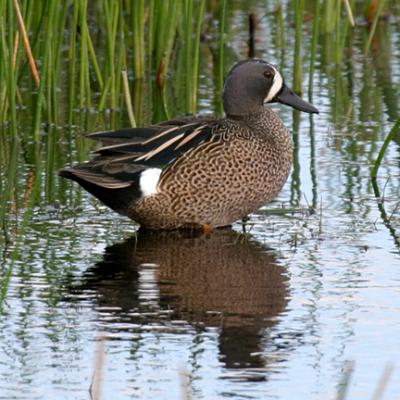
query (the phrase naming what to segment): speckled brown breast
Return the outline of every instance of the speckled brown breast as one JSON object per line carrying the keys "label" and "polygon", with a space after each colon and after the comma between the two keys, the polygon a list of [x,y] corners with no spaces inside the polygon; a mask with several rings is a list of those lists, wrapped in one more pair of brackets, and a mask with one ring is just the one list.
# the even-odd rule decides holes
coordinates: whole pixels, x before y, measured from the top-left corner
{"label": "speckled brown breast", "polygon": [[288,176],[292,160],[292,142],[288,131],[274,112],[267,108],[261,115],[249,116],[244,119],[226,119],[214,134],[214,141],[200,145],[177,160],[162,173],[158,188],[159,193],[143,198],[131,205],[128,215],[142,225],[155,229],[170,229],[182,227],[195,227],[206,223],[216,227],[228,225],[254,211],[274,198],[282,188]]}

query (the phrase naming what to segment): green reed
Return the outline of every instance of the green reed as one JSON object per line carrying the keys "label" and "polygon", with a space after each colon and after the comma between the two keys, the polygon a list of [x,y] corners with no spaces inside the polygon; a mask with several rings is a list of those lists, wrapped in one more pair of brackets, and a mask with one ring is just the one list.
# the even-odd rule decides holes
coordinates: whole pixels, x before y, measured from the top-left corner
{"label": "green reed", "polygon": [[[15,51],[14,48],[17,43],[16,36],[11,33],[15,31],[15,24],[14,11],[12,3],[3,0],[0,4],[0,8],[2,15],[0,22],[1,47],[2,71],[2,82],[6,82],[1,98],[0,110],[2,115],[8,115],[8,119],[12,136],[17,137],[16,95],[16,74],[14,61],[15,59],[14,55]],[[6,32],[6,27],[8,27],[8,32]]]}
{"label": "green reed", "polygon": [[275,0],[275,14],[277,29],[276,28],[275,46],[279,51],[280,55],[279,60],[279,65],[285,65],[285,61],[286,37],[286,25],[284,17],[284,13],[283,6],[280,0]]}
{"label": "green reed", "polygon": [[302,35],[302,23],[304,4],[304,0],[294,0],[293,5],[295,14],[294,18],[295,28],[295,43],[294,47],[293,78],[293,82],[292,86],[294,91],[297,93],[302,93],[302,61],[301,57]]}
{"label": "green reed", "polygon": [[317,52],[317,48],[319,32],[320,5],[320,0],[313,0],[313,10],[312,35],[310,51],[309,79],[308,94],[310,101],[312,100],[313,84],[314,73],[315,69],[315,65]]}
{"label": "green reed", "polygon": [[76,73],[77,57],[77,30],[78,26],[79,8],[74,6],[72,14],[72,17],[70,16],[69,34],[68,53],[68,70],[67,74],[69,78],[68,93],[68,125],[71,125],[73,122],[73,114],[75,98],[76,90],[76,81],[75,77]]}
{"label": "green reed", "polygon": [[293,117],[292,134],[294,147],[291,178],[291,192],[290,203],[292,207],[298,207],[301,201],[301,192],[300,169],[300,163],[299,150],[300,148],[299,143],[300,113],[294,110],[292,113]]}
{"label": "green reed", "polygon": [[[40,77],[40,81],[38,89],[35,109],[33,127],[33,135],[36,142],[39,142],[39,136],[41,128],[42,116],[43,109],[45,108],[45,100],[46,90],[49,86],[48,77],[52,70],[52,55],[51,51],[56,34],[56,26],[54,22],[56,18],[56,12],[58,11],[56,7],[57,1],[53,0],[49,0],[46,4],[49,24],[48,28],[45,32],[43,41],[42,65],[39,71]],[[48,107],[51,107],[50,103],[47,103],[47,112],[48,118],[52,110]]]}
{"label": "green reed", "polygon": [[[59,2],[52,0],[45,2],[10,0],[0,0],[0,78],[5,84],[0,89],[0,121],[7,121],[11,127],[11,133],[16,137],[19,114],[16,110],[21,100],[20,87],[39,85],[35,103],[35,115],[32,126],[33,137],[39,142],[42,122],[57,123],[60,119],[58,106],[64,97],[68,98],[68,107],[64,110],[69,124],[74,123],[74,117],[82,110],[126,110],[125,92],[123,88],[122,71],[127,69],[130,87],[133,79],[151,79],[155,76],[160,92],[154,91],[151,102],[158,103],[162,98],[162,113],[155,112],[160,118],[171,113],[169,101],[171,92],[177,99],[181,112],[195,112],[197,105],[197,90],[200,59],[201,33],[210,28],[205,27],[205,8],[210,8],[215,15],[206,21],[218,20],[216,59],[217,72],[216,91],[221,92],[226,69],[225,62],[225,37],[231,28],[227,26],[231,4],[224,0],[218,3],[214,8],[204,0],[186,0],[182,2],[156,0],[128,2],[123,0],[90,2],[85,0]],[[293,68],[294,90],[300,92],[302,88],[302,58],[310,58],[309,91],[312,91],[319,37],[322,33],[332,35],[336,62],[340,64],[352,27],[353,14],[360,13],[354,0],[347,0],[343,3],[335,0],[314,1],[311,8],[312,22],[307,21],[310,9],[309,2],[291,1],[294,13],[286,6],[276,1],[276,17],[270,21],[276,24],[282,63],[286,44],[286,30],[294,24],[295,47]],[[180,70],[183,74],[181,87],[165,88],[165,82],[172,66]],[[32,57],[28,56],[22,40],[15,4],[19,5]],[[370,46],[377,22],[385,7],[392,1],[380,2],[374,18],[366,48]],[[304,52],[305,57],[301,56],[305,31],[312,24],[310,53]],[[35,79],[35,59],[37,63],[38,75]],[[180,92],[185,96],[182,102]]]}
{"label": "green reed", "polygon": [[[153,16],[153,26],[154,32],[152,32],[148,42],[152,39],[151,47],[153,50],[153,54],[149,54],[149,58],[153,60],[152,69],[157,73],[157,84],[160,89],[164,89],[165,78],[168,72],[173,50],[174,40],[178,27],[179,17],[182,11],[182,3],[169,1],[159,3],[161,2],[154,1],[152,5],[151,15]],[[190,43],[190,37],[185,37],[185,44],[187,39]],[[187,2],[184,2],[185,7],[188,7]],[[188,17],[187,11],[184,16]]]}
{"label": "green reed", "polygon": [[136,127],[136,122],[132,105],[132,100],[130,91],[129,86],[129,82],[127,72],[128,71],[124,70],[122,72],[123,81],[124,93],[126,104],[128,114],[131,126],[132,127]]}
{"label": "green reed", "polygon": [[193,38],[193,45],[191,51],[187,56],[187,65],[190,72],[187,76],[188,76],[188,85],[187,87],[191,89],[187,91],[189,94],[188,105],[188,110],[193,113],[197,112],[196,111],[197,105],[197,92],[198,82],[199,64],[200,42],[200,38],[203,19],[204,15],[205,5],[205,0],[200,0],[200,4],[196,9],[194,31],[190,33]]}
{"label": "green reed", "polygon": [[145,20],[145,7],[144,0],[138,0],[133,2],[131,11],[133,36],[132,37],[132,46],[134,50],[133,59],[133,66],[135,78],[140,79],[145,76]]}
{"label": "green reed", "polygon": [[364,52],[365,56],[367,56],[376,30],[377,24],[382,13],[384,8],[386,5],[387,0],[379,0],[378,3],[377,9],[373,19],[372,25],[370,30],[370,34],[369,34],[367,43],[366,43]]}
{"label": "green reed", "polygon": [[[183,30],[184,37],[188,38],[192,38],[192,29],[193,7],[193,1],[189,0],[185,0],[183,3],[184,5],[184,9]],[[191,62],[192,48],[192,40],[185,40],[183,47],[183,52],[184,56],[183,57],[185,68],[188,68]],[[191,96],[188,89],[186,93],[186,103],[191,107]],[[188,73],[186,76],[186,84],[189,83],[190,85],[190,77]],[[193,113],[193,106],[191,110]]]}
{"label": "green reed", "polygon": [[326,0],[322,1],[322,12],[320,24],[321,24],[321,31],[324,33],[331,33],[334,31],[335,27],[335,22],[336,18],[335,17],[337,14],[337,10],[340,6],[340,2],[336,0]]}
{"label": "green reed", "polygon": [[2,160],[7,160],[6,167],[1,175],[1,180],[3,183],[0,193],[0,199],[2,206],[0,209],[0,224],[4,227],[3,231],[5,231],[6,241],[9,241],[8,232],[6,228],[8,224],[8,215],[15,204],[16,194],[16,185],[18,160],[18,156],[21,146],[19,139],[12,140],[9,146],[6,146],[5,139],[0,137],[1,153]]}
{"label": "green reed", "polygon": [[[220,99],[223,89],[225,69],[224,65],[225,45],[226,26],[227,14],[227,0],[223,0],[218,3],[217,16],[219,24],[218,37],[219,35],[218,49],[216,67],[216,91]],[[216,111],[219,115],[223,113],[222,104],[219,100],[216,105]]]}
{"label": "green reed", "polygon": [[400,129],[400,118],[399,118],[394,125],[385,138],[381,148],[375,161],[371,170],[371,177],[374,181],[375,180],[377,176],[378,170],[380,166],[385,153],[388,147],[390,142],[394,139],[395,135],[399,133]]}

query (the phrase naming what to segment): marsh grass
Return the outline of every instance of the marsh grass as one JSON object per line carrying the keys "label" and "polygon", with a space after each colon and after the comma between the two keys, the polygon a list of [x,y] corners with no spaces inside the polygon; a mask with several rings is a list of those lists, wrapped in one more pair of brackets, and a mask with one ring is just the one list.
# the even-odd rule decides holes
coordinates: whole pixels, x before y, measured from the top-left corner
{"label": "marsh grass", "polygon": [[[86,0],[60,2],[53,0],[38,5],[34,2],[20,2],[16,0],[0,0],[0,20],[1,52],[0,77],[5,84],[0,90],[1,123],[7,122],[14,137],[20,135],[18,127],[19,114],[17,106],[21,100],[20,89],[30,85],[35,101],[32,135],[38,142],[43,123],[60,123],[59,105],[63,97],[68,97],[68,124],[76,123],[76,110],[116,110],[124,112],[130,104],[126,100],[126,89],[123,85],[122,71],[126,70],[131,88],[133,80],[151,78],[155,76],[159,93],[154,92],[154,96],[163,98],[158,116],[165,117],[174,112],[166,99],[170,97],[165,82],[173,64],[181,74],[177,87],[181,93],[174,93],[182,101],[178,101],[182,113],[196,113],[201,37],[205,29],[204,23],[211,24],[216,20],[219,28],[215,33],[217,46],[216,69],[216,89],[220,94],[227,68],[224,55],[226,46],[227,20],[230,4],[224,0],[213,8],[204,0],[167,1],[152,0],[148,2],[140,0],[131,3],[120,0],[115,2],[101,1],[90,3]],[[301,49],[304,49],[304,24],[312,24],[309,64],[308,90],[312,91],[319,38],[321,34],[333,35],[335,62],[340,63],[354,24],[354,16],[357,12],[354,1],[347,0],[343,3],[332,0],[311,2],[295,1],[289,3],[294,11],[285,15],[284,5],[276,1],[276,11],[271,22],[277,25],[277,35],[283,62],[286,43],[286,29],[293,24],[295,41],[293,57],[293,89],[299,93],[303,90],[303,67]],[[367,53],[375,33],[377,23],[386,6],[392,2],[381,1],[375,13],[365,48]],[[215,14],[205,19],[206,10]]]}
{"label": "marsh grass", "polygon": [[293,68],[293,81],[292,88],[296,93],[301,94],[302,92],[302,58],[301,54],[302,42],[302,29],[304,6],[304,0],[293,0],[294,14],[295,36]]}
{"label": "marsh grass", "polygon": [[320,0],[313,0],[313,6],[312,10],[313,14],[312,31],[311,45],[310,52],[309,78],[308,93],[309,100],[312,101],[312,96],[314,77],[315,66],[316,60],[319,31],[320,7]]}
{"label": "marsh grass", "polygon": [[[345,400],[351,398],[348,395],[349,388],[354,371],[356,367],[354,361],[348,361],[344,364],[342,376],[340,378],[336,395],[336,400]],[[373,400],[380,400],[384,398],[384,394],[392,375],[394,368],[393,364],[389,363],[385,365],[385,366],[380,376],[373,394],[371,398]]]}
{"label": "marsh grass", "polygon": [[374,163],[373,164],[371,171],[371,179],[376,180],[379,168],[390,142],[391,142],[400,131],[400,117],[386,136],[383,142],[382,146]]}

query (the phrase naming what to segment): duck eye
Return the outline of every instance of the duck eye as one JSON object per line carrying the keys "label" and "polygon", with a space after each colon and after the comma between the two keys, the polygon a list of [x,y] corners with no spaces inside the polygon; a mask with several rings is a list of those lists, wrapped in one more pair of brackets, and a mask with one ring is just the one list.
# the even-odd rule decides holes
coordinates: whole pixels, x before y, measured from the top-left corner
{"label": "duck eye", "polygon": [[271,78],[273,75],[273,73],[269,70],[265,70],[267,71],[264,71],[263,75],[267,78]]}

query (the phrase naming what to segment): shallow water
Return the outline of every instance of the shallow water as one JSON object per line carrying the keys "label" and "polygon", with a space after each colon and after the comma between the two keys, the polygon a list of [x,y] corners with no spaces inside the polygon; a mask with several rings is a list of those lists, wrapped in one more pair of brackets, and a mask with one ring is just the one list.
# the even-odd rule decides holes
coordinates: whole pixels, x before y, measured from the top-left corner
{"label": "shallow water", "polygon": [[[205,236],[192,237],[182,234],[138,234],[136,225],[106,209],[72,185],[57,181],[51,195],[43,193],[40,201],[26,214],[26,208],[8,209],[2,247],[2,306],[0,316],[0,399],[87,399],[95,367],[102,366],[101,390],[103,399],[178,399],[190,394],[195,399],[231,398],[236,399],[335,399],[341,383],[353,368],[348,389],[348,399],[371,398],[386,367],[394,366],[383,399],[397,398],[400,392],[400,202],[400,137],[391,142],[377,178],[381,199],[377,199],[369,178],[370,165],[398,114],[400,73],[399,20],[394,18],[379,25],[371,56],[366,60],[361,56],[367,28],[357,27],[352,50],[341,65],[334,65],[329,54],[329,37],[320,43],[312,100],[321,114],[311,117],[281,106],[273,106],[294,134],[296,156],[291,176],[277,199],[251,216],[245,236],[240,225]],[[280,52],[266,41],[272,30],[267,18],[260,22],[256,55],[280,65]],[[199,111],[213,111],[211,72],[206,60],[201,70]],[[30,163],[20,155],[16,184],[24,188],[29,177]],[[3,189],[10,172],[7,167],[12,149],[8,149],[6,159],[1,162],[1,180]],[[237,34],[231,48],[243,57],[243,36]],[[283,71],[289,83],[292,72],[289,52]],[[247,15],[237,10],[231,18],[239,24]],[[58,127],[63,135],[70,127]],[[95,361],[100,352],[104,361]],[[265,5],[256,3],[261,13]],[[311,29],[305,24],[304,35]]]}

